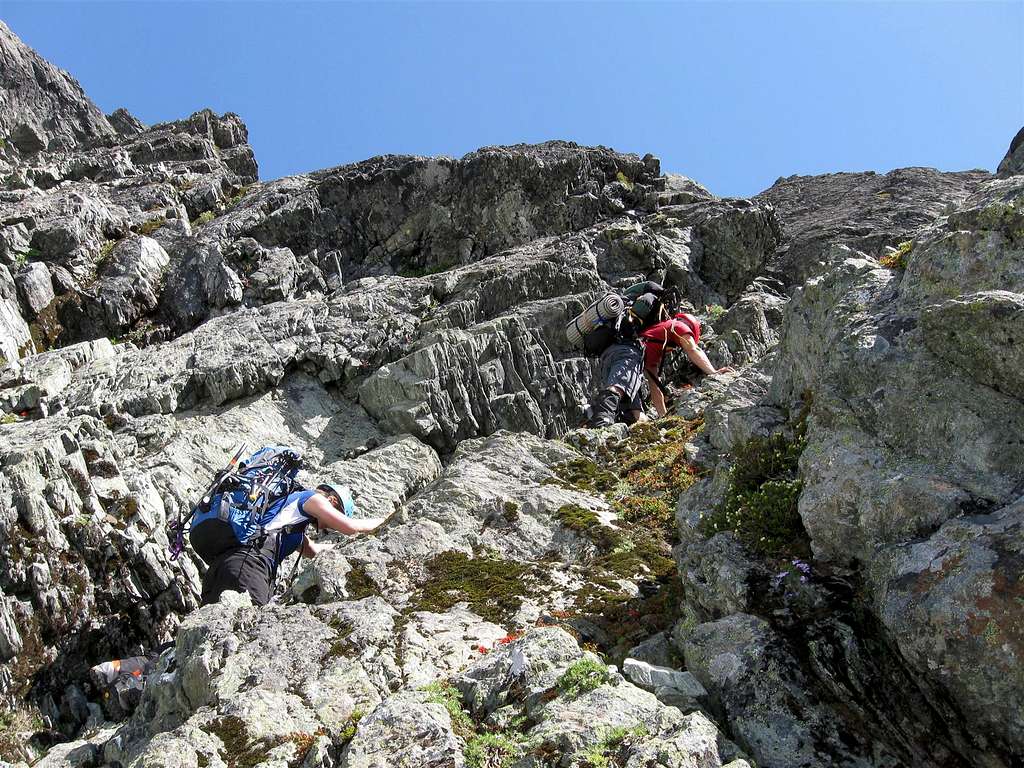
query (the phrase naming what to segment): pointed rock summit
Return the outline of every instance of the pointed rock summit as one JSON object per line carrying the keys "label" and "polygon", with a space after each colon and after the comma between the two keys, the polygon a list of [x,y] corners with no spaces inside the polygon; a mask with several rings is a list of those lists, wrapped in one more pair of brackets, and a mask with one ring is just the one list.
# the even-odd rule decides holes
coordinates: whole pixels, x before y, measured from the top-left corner
{"label": "pointed rock summit", "polygon": [[1006,177],[1022,173],[1024,173],[1024,126],[1014,137],[1011,142],[1006,154],[998,166],[997,173],[1000,177]]}
{"label": "pointed rock summit", "polygon": [[20,40],[7,25],[0,21],[0,135],[23,155],[70,148],[89,140],[113,135],[115,130],[100,109],[88,98],[79,84],[71,75],[48,62]]}

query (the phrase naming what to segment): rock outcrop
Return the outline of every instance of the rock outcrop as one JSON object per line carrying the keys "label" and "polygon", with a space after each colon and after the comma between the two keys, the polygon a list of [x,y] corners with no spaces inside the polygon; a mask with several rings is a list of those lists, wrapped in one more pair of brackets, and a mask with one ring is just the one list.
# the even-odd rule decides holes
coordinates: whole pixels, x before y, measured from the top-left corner
{"label": "rock outcrop", "polygon": [[[997,174],[919,169],[784,179],[751,200],[719,199],[691,179],[661,172],[659,160],[562,142],[481,149],[460,159],[392,156],[263,183],[240,118],[203,111],[182,120],[147,127],[123,109],[105,117],[75,84],[0,26],[3,90],[0,106],[0,559],[0,758],[46,766],[430,766],[732,768],[835,765],[1009,768],[1024,757],[1023,621],[1024,395],[1019,339],[1024,331],[1024,187],[1016,138]],[[292,444],[305,454],[304,482],[325,478],[353,487],[361,515],[392,516],[375,534],[348,539],[280,579],[274,603],[258,609],[242,594],[199,608],[200,559],[170,557],[167,533],[239,444]],[[568,345],[563,325],[601,292],[651,278],[672,283],[704,323],[703,348],[732,374],[700,379],[678,359],[665,365],[674,415],[653,424],[579,430],[596,364]],[[93,663],[163,648],[133,715],[116,721],[86,676]]]}
{"label": "rock outcrop", "polygon": [[52,65],[19,40],[6,25],[0,22],[0,134],[4,137],[3,154],[8,162],[12,152],[27,157],[39,152],[71,148],[93,139],[110,136],[115,131],[102,112],[91,102],[75,79],[66,72]]}

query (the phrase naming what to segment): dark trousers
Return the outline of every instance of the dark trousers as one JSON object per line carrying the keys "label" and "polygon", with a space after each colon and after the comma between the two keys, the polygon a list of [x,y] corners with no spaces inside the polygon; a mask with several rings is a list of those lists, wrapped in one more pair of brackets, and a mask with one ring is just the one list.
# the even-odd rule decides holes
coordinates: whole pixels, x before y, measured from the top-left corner
{"label": "dark trousers", "polygon": [[272,587],[275,576],[271,558],[259,549],[252,547],[242,547],[229,551],[213,563],[203,577],[201,599],[203,605],[217,602],[224,591],[231,590],[241,592],[248,592],[255,604],[262,605],[269,603],[273,593]]}

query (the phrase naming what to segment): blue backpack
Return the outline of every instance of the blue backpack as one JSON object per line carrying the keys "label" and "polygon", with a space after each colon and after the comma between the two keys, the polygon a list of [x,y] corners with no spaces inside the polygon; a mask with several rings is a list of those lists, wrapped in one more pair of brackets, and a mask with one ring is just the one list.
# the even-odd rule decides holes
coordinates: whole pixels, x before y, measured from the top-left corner
{"label": "blue backpack", "polygon": [[[265,539],[264,528],[279,511],[279,502],[301,487],[295,479],[303,461],[300,452],[289,447],[273,445],[262,448],[243,461],[237,461],[244,447],[240,449],[226,468],[220,472],[207,492],[193,509],[190,517],[189,540],[196,553],[210,566],[227,550],[249,545],[262,546]],[[183,545],[183,525],[171,547],[173,552]]]}

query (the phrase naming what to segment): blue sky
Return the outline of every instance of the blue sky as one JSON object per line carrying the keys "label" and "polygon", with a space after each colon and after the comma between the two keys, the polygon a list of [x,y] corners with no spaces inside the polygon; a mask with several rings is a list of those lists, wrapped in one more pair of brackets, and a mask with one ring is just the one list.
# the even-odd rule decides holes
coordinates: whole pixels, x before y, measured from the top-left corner
{"label": "blue sky", "polygon": [[382,153],[461,155],[480,146],[561,138],[661,157],[663,169],[692,176],[719,195],[751,195],[771,185],[779,176],[922,165],[944,169],[995,168],[1024,118],[1024,1],[991,3],[857,2],[533,3],[55,2],[3,0],[0,16],[29,45],[76,77],[96,103],[107,112],[123,105],[147,123],[183,117],[202,107],[238,112],[247,123],[263,179],[351,162]]}

